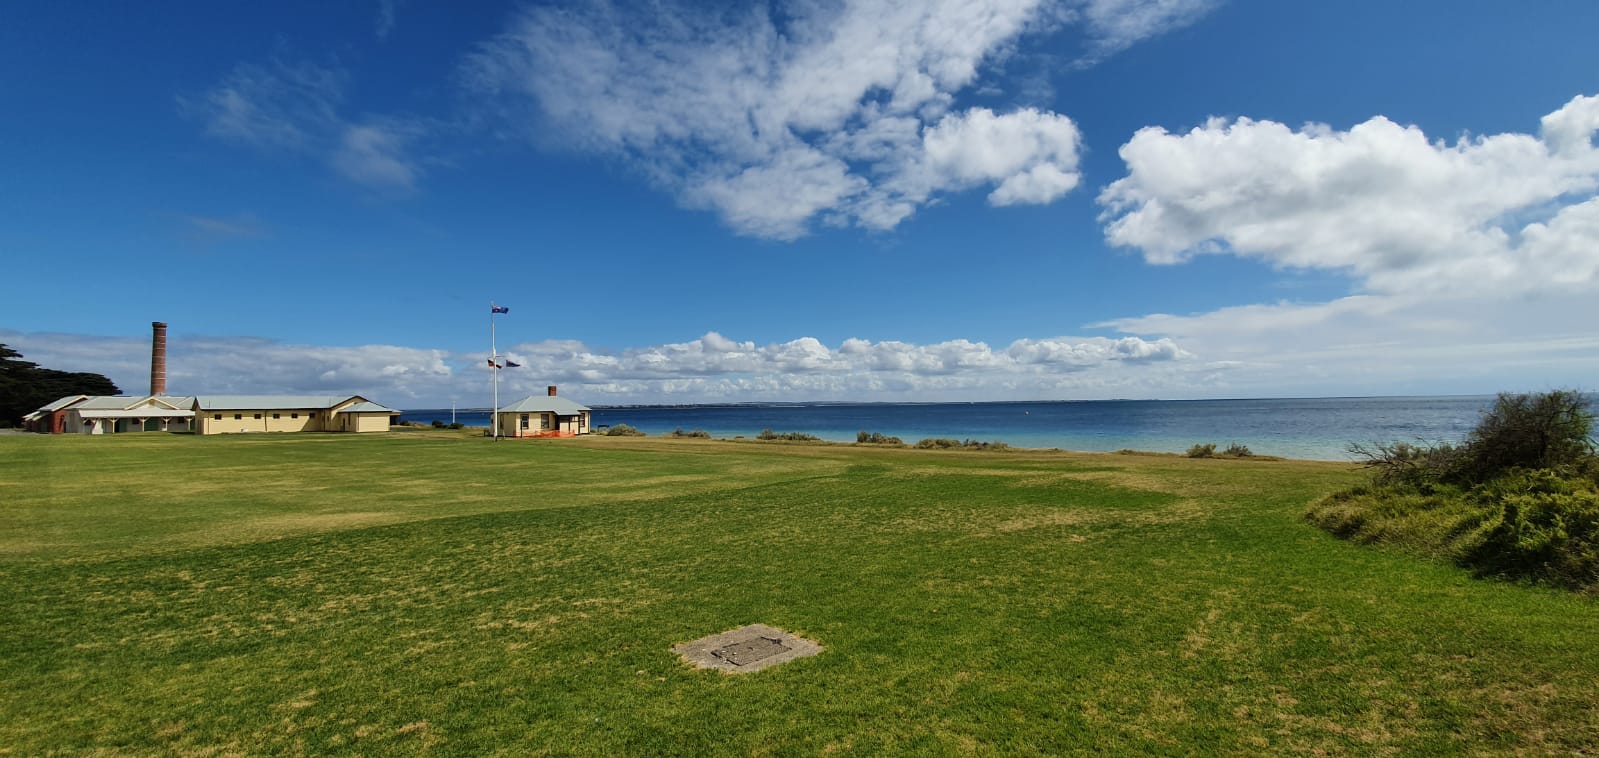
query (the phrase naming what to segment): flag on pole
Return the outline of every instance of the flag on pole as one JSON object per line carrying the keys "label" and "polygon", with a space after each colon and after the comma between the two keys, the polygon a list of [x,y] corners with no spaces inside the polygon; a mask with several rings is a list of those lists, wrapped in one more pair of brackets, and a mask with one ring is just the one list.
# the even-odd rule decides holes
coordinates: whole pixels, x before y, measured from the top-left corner
{"label": "flag on pole", "polygon": [[500,368],[492,358],[487,360],[488,366],[495,368]]}
{"label": "flag on pole", "polygon": [[491,305],[491,314],[508,314],[509,310],[508,306],[501,306]]}
{"label": "flag on pole", "polygon": [[504,367],[521,367],[521,364],[515,362],[507,358],[504,363]]}

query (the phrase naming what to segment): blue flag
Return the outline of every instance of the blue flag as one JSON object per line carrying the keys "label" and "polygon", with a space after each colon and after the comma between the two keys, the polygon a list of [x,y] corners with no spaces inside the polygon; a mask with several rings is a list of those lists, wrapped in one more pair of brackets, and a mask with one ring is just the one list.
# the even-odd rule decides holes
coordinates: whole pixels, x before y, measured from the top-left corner
{"label": "blue flag", "polygon": [[491,313],[504,314],[508,314],[509,310],[508,306],[497,306],[491,305]]}

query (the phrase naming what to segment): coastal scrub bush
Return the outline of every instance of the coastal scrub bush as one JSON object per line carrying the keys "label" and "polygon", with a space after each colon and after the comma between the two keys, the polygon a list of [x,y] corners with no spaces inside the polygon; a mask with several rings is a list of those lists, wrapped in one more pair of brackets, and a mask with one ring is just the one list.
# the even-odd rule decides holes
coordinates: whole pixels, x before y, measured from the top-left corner
{"label": "coastal scrub bush", "polygon": [[451,422],[448,426],[449,429],[455,430],[459,430],[464,429],[464,424],[460,422]]}
{"label": "coastal scrub bush", "polygon": [[986,442],[969,439],[963,440],[957,440],[949,438],[924,438],[916,443],[915,447],[919,449],[954,449],[977,450],[1009,450],[1010,446],[1003,442]]}
{"label": "coastal scrub bush", "polygon": [[878,432],[868,432],[863,430],[857,433],[856,441],[859,444],[903,445],[902,439],[897,437],[885,435]]}
{"label": "coastal scrub bush", "polygon": [[431,422],[431,426],[436,429],[441,429],[446,428],[446,423],[439,419],[435,419]]}
{"label": "coastal scrub bush", "polygon": [[1513,468],[1532,468],[1555,469],[1566,467],[1592,456],[1594,448],[1591,436],[1593,420],[1586,398],[1578,392],[1567,389],[1533,394],[1500,394],[1493,406],[1467,438],[1463,459],[1457,464],[1456,476],[1467,481],[1482,482]]}
{"label": "coastal scrub bush", "polygon": [[1461,445],[1396,443],[1349,447],[1373,473],[1371,484],[1336,493],[1311,506],[1305,517],[1337,536],[1362,543],[1395,545],[1408,551],[1445,559],[1483,576],[1532,581],[1599,594],[1599,465],[1590,436],[1593,419],[1583,395],[1562,390],[1532,395],[1501,394]]}
{"label": "coastal scrub bush", "polygon": [[686,432],[679,427],[668,435],[674,438],[701,438],[708,439],[712,437],[708,432],[698,429]]}
{"label": "coastal scrub bush", "polygon": [[618,424],[610,427],[605,433],[605,436],[633,436],[642,437],[647,435],[645,433],[627,424]]}
{"label": "coastal scrub bush", "polygon": [[765,428],[757,435],[757,439],[771,441],[775,440],[788,441],[820,441],[817,436],[799,432],[795,432],[777,433],[769,428]]}
{"label": "coastal scrub bush", "polygon": [[1429,445],[1397,442],[1370,444],[1353,443],[1346,449],[1371,472],[1375,482],[1382,484],[1401,484],[1420,487],[1443,481],[1457,466],[1462,450],[1445,442]]}
{"label": "coastal scrub bush", "polygon": [[1211,458],[1216,456],[1216,445],[1212,442],[1192,445],[1185,454],[1188,458]]}
{"label": "coastal scrub bush", "polygon": [[1253,453],[1247,446],[1236,443],[1231,443],[1220,455],[1224,457],[1239,458],[1252,457]]}

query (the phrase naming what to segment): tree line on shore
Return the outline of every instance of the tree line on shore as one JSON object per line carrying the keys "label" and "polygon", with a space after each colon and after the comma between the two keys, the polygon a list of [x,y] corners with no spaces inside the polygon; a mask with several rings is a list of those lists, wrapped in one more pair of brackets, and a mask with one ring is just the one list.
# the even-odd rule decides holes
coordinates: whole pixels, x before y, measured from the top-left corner
{"label": "tree line on shore", "polygon": [[0,342],[0,427],[12,427],[21,425],[23,416],[61,398],[74,395],[113,396],[120,394],[120,389],[108,378],[99,374],[87,372],[68,372],[40,367],[35,363],[23,360],[23,354]]}

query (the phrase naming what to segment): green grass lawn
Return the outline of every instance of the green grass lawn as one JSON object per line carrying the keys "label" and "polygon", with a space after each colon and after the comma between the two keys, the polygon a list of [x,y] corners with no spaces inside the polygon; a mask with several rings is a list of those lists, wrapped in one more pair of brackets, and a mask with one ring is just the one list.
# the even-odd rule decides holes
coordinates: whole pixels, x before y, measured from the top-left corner
{"label": "green grass lawn", "polygon": [[[1307,503],[1361,478],[1349,465],[1031,452],[918,451],[831,445],[606,438],[500,443],[450,433],[0,438],[0,754],[668,754],[1599,753],[1599,606],[1567,593],[1477,580],[1452,567],[1338,541],[1302,519]],[[823,653],[746,676],[694,669],[671,654],[671,645],[758,621],[819,641]]]}

